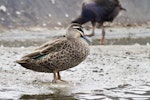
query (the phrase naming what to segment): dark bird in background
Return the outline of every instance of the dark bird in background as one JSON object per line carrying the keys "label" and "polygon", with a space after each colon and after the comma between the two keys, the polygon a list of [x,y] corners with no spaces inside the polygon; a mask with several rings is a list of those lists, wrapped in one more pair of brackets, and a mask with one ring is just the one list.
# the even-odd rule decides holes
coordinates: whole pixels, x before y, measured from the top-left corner
{"label": "dark bird in background", "polygon": [[121,10],[125,10],[126,12],[126,9],[122,7],[119,1],[120,0],[85,0],[84,2],[83,0],[82,6],[82,10],[81,14],[78,18],[71,22],[73,23],[84,24],[90,21],[92,25],[92,34],[88,35],[89,36],[94,36],[95,32],[96,22],[101,26],[102,30],[102,38],[100,40],[100,44],[104,44],[105,32],[103,24],[105,22],[112,22],[117,15],[118,15]]}

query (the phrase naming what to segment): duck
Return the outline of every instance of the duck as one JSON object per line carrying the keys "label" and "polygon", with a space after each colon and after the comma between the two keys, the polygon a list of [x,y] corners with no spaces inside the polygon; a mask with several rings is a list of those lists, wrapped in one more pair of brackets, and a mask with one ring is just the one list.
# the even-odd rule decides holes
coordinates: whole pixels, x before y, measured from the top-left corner
{"label": "duck", "polygon": [[89,43],[87,43],[91,40],[86,36],[84,34],[83,28],[80,24],[74,23],[72,23],[67,29],[65,36],[65,37],[58,38],[51,40],[36,48],[35,50],[28,54],[24,55],[21,59],[16,61],[16,63],[20,64],[23,67],[27,69],[32,70],[37,72],[52,73],[53,73],[53,78],[52,82],[55,83],[59,80],[62,81],[63,81],[61,78],[60,71],[63,71],[74,67],[78,65],[83,61],[84,61],[89,54],[90,49],[89,48]]}
{"label": "duck", "polygon": [[92,26],[92,33],[86,36],[94,36],[95,34],[96,23],[100,24],[99,25],[102,29],[102,37],[100,39],[100,44],[104,44],[105,35],[105,31],[104,22],[114,22],[112,21],[116,18],[120,11],[124,10],[125,12],[126,10],[126,9],[122,7],[122,6],[119,1],[120,0],[84,0],[82,4],[82,8],[80,16],[75,19],[72,21],[70,22],[73,23],[84,24],[88,22],[91,22]]}

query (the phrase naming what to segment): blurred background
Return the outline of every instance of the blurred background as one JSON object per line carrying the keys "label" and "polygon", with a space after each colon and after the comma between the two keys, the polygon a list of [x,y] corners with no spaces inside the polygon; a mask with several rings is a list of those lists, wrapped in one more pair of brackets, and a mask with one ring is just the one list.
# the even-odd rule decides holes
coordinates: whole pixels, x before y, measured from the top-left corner
{"label": "blurred background", "polygon": [[[35,46],[47,41],[51,38],[61,36],[65,34],[65,29],[71,22],[73,20],[79,16],[81,12],[81,8],[82,0],[42,0],[44,1],[38,0],[0,0],[0,33],[1,31],[0,37],[0,45],[5,46]],[[149,27],[150,23],[150,12],[149,8],[150,2],[149,0],[120,0],[121,5],[128,10],[126,11],[121,11],[119,15],[115,19],[112,23],[105,23],[106,29],[106,37],[105,44],[109,44],[110,45],[114,44],[116,45],[120,44],[122,45],[139,44],[144,45],[149,44],[150,40]],[[101,36],[101,29],[99,28],[100,29],[96,29],[96,34],[93,38],[92,36],[93,42],[93,44],[98,45],[99,45],[99,40]],[[88,34],[91,33],[91,24],[86,23],[84,26],[86,30],[84,31]]]}
{"label": "blurred background", "polygon": [[[80,14],[81,10],[81,6],[82,0],[42,0],[44,1],[38,0],[0,0],[0,25],[3,27],[14,28],[18,27],[22,27],[37,26],[53,28],[60,27],[65,27],[74,19]],[[138,0],[120,0],[121,3],[123,7],[127,9],[127,12],[122,12],[121,15],[116,18],[113,24],[129,25],[135,25],[148,24],[150,21],[150,1],[148,0],[142,0],[144,1]]]}

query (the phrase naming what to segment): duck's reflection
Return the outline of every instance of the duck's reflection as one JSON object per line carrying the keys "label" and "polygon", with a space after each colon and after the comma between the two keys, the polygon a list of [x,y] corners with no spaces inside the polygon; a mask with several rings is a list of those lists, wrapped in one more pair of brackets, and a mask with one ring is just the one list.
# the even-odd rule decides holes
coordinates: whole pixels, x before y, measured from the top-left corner
{"label": "duck's reflection", "polygon": [[40,94],[38,95],[23,95],[19,98],[22,99],[30,99],[43,100],[47,99],[50,100],[77,100],[76,97],[75,99],[73,95],[67,96],[55,94]]}
{"label": "duck's reflection", "polygon": [[50,84],[49,85],[49,87],[47,87],[51,93],[46,93],[48,94],[44,93],[46,94],[25,94],[20,97],[20,99],[31,99],[44,100],[42,99],[46,100],[44,99],[53,100],[77,100],[72,92],[73,87],[74,88],[73,84],[70,83],[70,85],[68,81],[68,83],[64,82],[56,83],[57,84],[50,83],[52,84],[45,82],[44,85]]}

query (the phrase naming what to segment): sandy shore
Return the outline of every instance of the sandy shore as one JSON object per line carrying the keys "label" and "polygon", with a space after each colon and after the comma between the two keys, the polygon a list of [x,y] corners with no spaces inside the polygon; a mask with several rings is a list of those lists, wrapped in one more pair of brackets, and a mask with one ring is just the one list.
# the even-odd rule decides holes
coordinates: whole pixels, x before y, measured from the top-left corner
{"label": "sandy shore", "polygon": [[[51,82],[54,74],[48,73],[40,73],[31,71],[24,68],[14,62],[16,60],[21,58],[24,54],[28,53],[33,50],[38,46],[43,43],[53,38],[59,37],[65,35],[65,29],[53,30],[32,29],[32,31],[24,30],[11,30],[0,33],[0,99],[20,99],[18,98],[27,99],[49,99],[58,100],[64,98],[64,100],[89,99],[116,100],[125,99],[129,100],[133,99],[138,100],[150,99],[150,51],[150,30],[149,26],[144,26],[140,27],[122,27],[106,28],[106,40],[105,42],[106,46],[97,45],[99,41],[101,30],[96,29],[96,33],[94,37],[91,37],[94,44],[98,46],[90,46],[91,51],[89,55],[86,60],[76,67],[65,71],[61,72],[62,78],[68,82],[64,83],[52,84]],[[88,34],[92,31],[86,29],[84,33]]]}
{"label": "sandy shore", "polygon": [[69,83],[64,83],[52,84],[51,82],[53,75],[51,74],[34,72],[23,68],[19,65],[13,62],[18,59],[23,55],[32,51],[36,47],[0,47],[0,77],[1,75],[0,84],[0,99],[9,98],[9,99],[28,98],[49,98],[60,97],[69,98],[73,100],[76,99],[106,99],[115,100],[111,98],[115,98],[144,98],[150,98],[149,90],[150,90],[150,50],[150,46],[133,45],[127,46],[116,46],[90,46],[91,51],[89,55],[86,60],[76,67],[73,68],[66,71],[61,72],[62,78]]}

